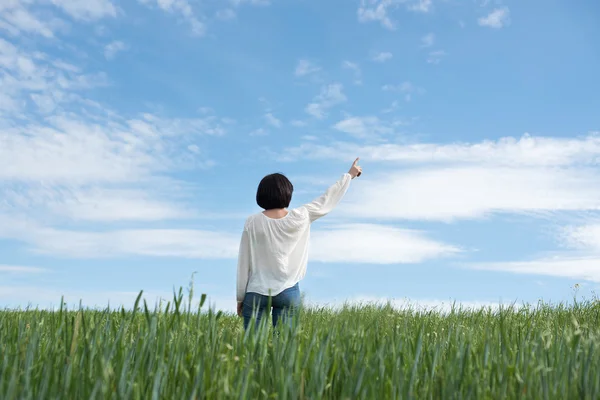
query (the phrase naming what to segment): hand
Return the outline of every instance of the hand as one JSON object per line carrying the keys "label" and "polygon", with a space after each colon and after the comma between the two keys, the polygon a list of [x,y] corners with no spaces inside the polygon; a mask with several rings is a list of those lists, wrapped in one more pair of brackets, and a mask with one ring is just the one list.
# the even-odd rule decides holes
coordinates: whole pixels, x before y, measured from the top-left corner
{"label": "hand", "polygon": [[358,165],[359,159],[358,157],[353,163],[348,173],[352,176],[352,180],[353,179],[360,176],[362,173],[362,167],[361,167]]}
{"label": "hand", "polygon": [[241,317],[243,316],[242,312],[243,306],[243,302],[237,302],[237,313],[239,317]]}

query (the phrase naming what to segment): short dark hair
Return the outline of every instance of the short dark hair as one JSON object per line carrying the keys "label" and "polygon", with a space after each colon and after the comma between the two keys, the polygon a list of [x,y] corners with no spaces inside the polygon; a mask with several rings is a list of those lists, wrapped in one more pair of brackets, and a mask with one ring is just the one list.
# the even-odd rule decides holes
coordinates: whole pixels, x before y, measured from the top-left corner
{"label": "short dark hair", "polygon": [[275,173],[265,176],[260,182],[257,190],[256,199],[258,205],[265,210],[285,208],[289,207],[291,201],[293,190],[293,186],[287,177],[280,173]]}

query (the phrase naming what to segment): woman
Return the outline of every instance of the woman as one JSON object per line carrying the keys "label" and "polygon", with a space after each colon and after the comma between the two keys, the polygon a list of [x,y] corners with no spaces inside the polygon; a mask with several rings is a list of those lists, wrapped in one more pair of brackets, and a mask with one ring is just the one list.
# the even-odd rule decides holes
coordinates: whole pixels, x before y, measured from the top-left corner
{"label": "woman", "polygon": [[246,220],[241,241],[238,261],[237,282],[237,311],[239,316],[244,318],[244,326],[246,330],[253,316],[259,322],[270,302],[273,310],[273,325],[276,326],[282,317],[291,316],[300,303],[299,281],[305,277],[307,262],[310,226],[313,222],[327,214],[336,206],[348,190],[351,180],[361,175],[362,171],[357,158],[348,172],[344,175],[320,197],[310,203],[288,211],[293,191],[293,184],[282,174],[272,174],[263,178],[258,187],[256,198],[258,204],[264,211],[251,216]]}

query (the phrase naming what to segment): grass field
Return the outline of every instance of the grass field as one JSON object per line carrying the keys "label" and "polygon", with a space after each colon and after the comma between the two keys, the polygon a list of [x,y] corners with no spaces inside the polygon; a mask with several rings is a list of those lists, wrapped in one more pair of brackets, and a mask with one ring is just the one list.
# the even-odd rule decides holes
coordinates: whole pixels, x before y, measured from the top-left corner
{"label": "grass field", "polygon": [[297,330],[282,329],[277,337],[269,328],[245,335],[238,317],[205,311],[193,312],[180,293],[167,309],[149,311],[142,302],[136,312],[120,310],[0,311],[0,399],[399,399],[600,399],[600,302],[592,301],[552,307],[540,304],[536,307],[442,313],[395,310],[384,306],[347,307],[339,310],[305,310]]}

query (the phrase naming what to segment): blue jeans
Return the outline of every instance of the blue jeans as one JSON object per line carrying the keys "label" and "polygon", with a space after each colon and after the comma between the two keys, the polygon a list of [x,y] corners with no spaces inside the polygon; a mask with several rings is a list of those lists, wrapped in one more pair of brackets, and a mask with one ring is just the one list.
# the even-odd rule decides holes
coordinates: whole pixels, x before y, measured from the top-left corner
{"label": "blue jeans", "polygon": [[[244,328],[247,329],[253,317],[256,317],[256,326],[260,323],[262,317],[269,304],[270,299],[272,310],[273,327],[278,325],[280,319],[284,321],[288,319],[293,320],[296,310],[300,307],[301,299],[299,285],[298,283],[292,287],[285,290],[279,294],[273,297],[250,292],[246,293],[243,303],[242,312],[244,320]],[[270,313],[271,309],[266,311]]]}

